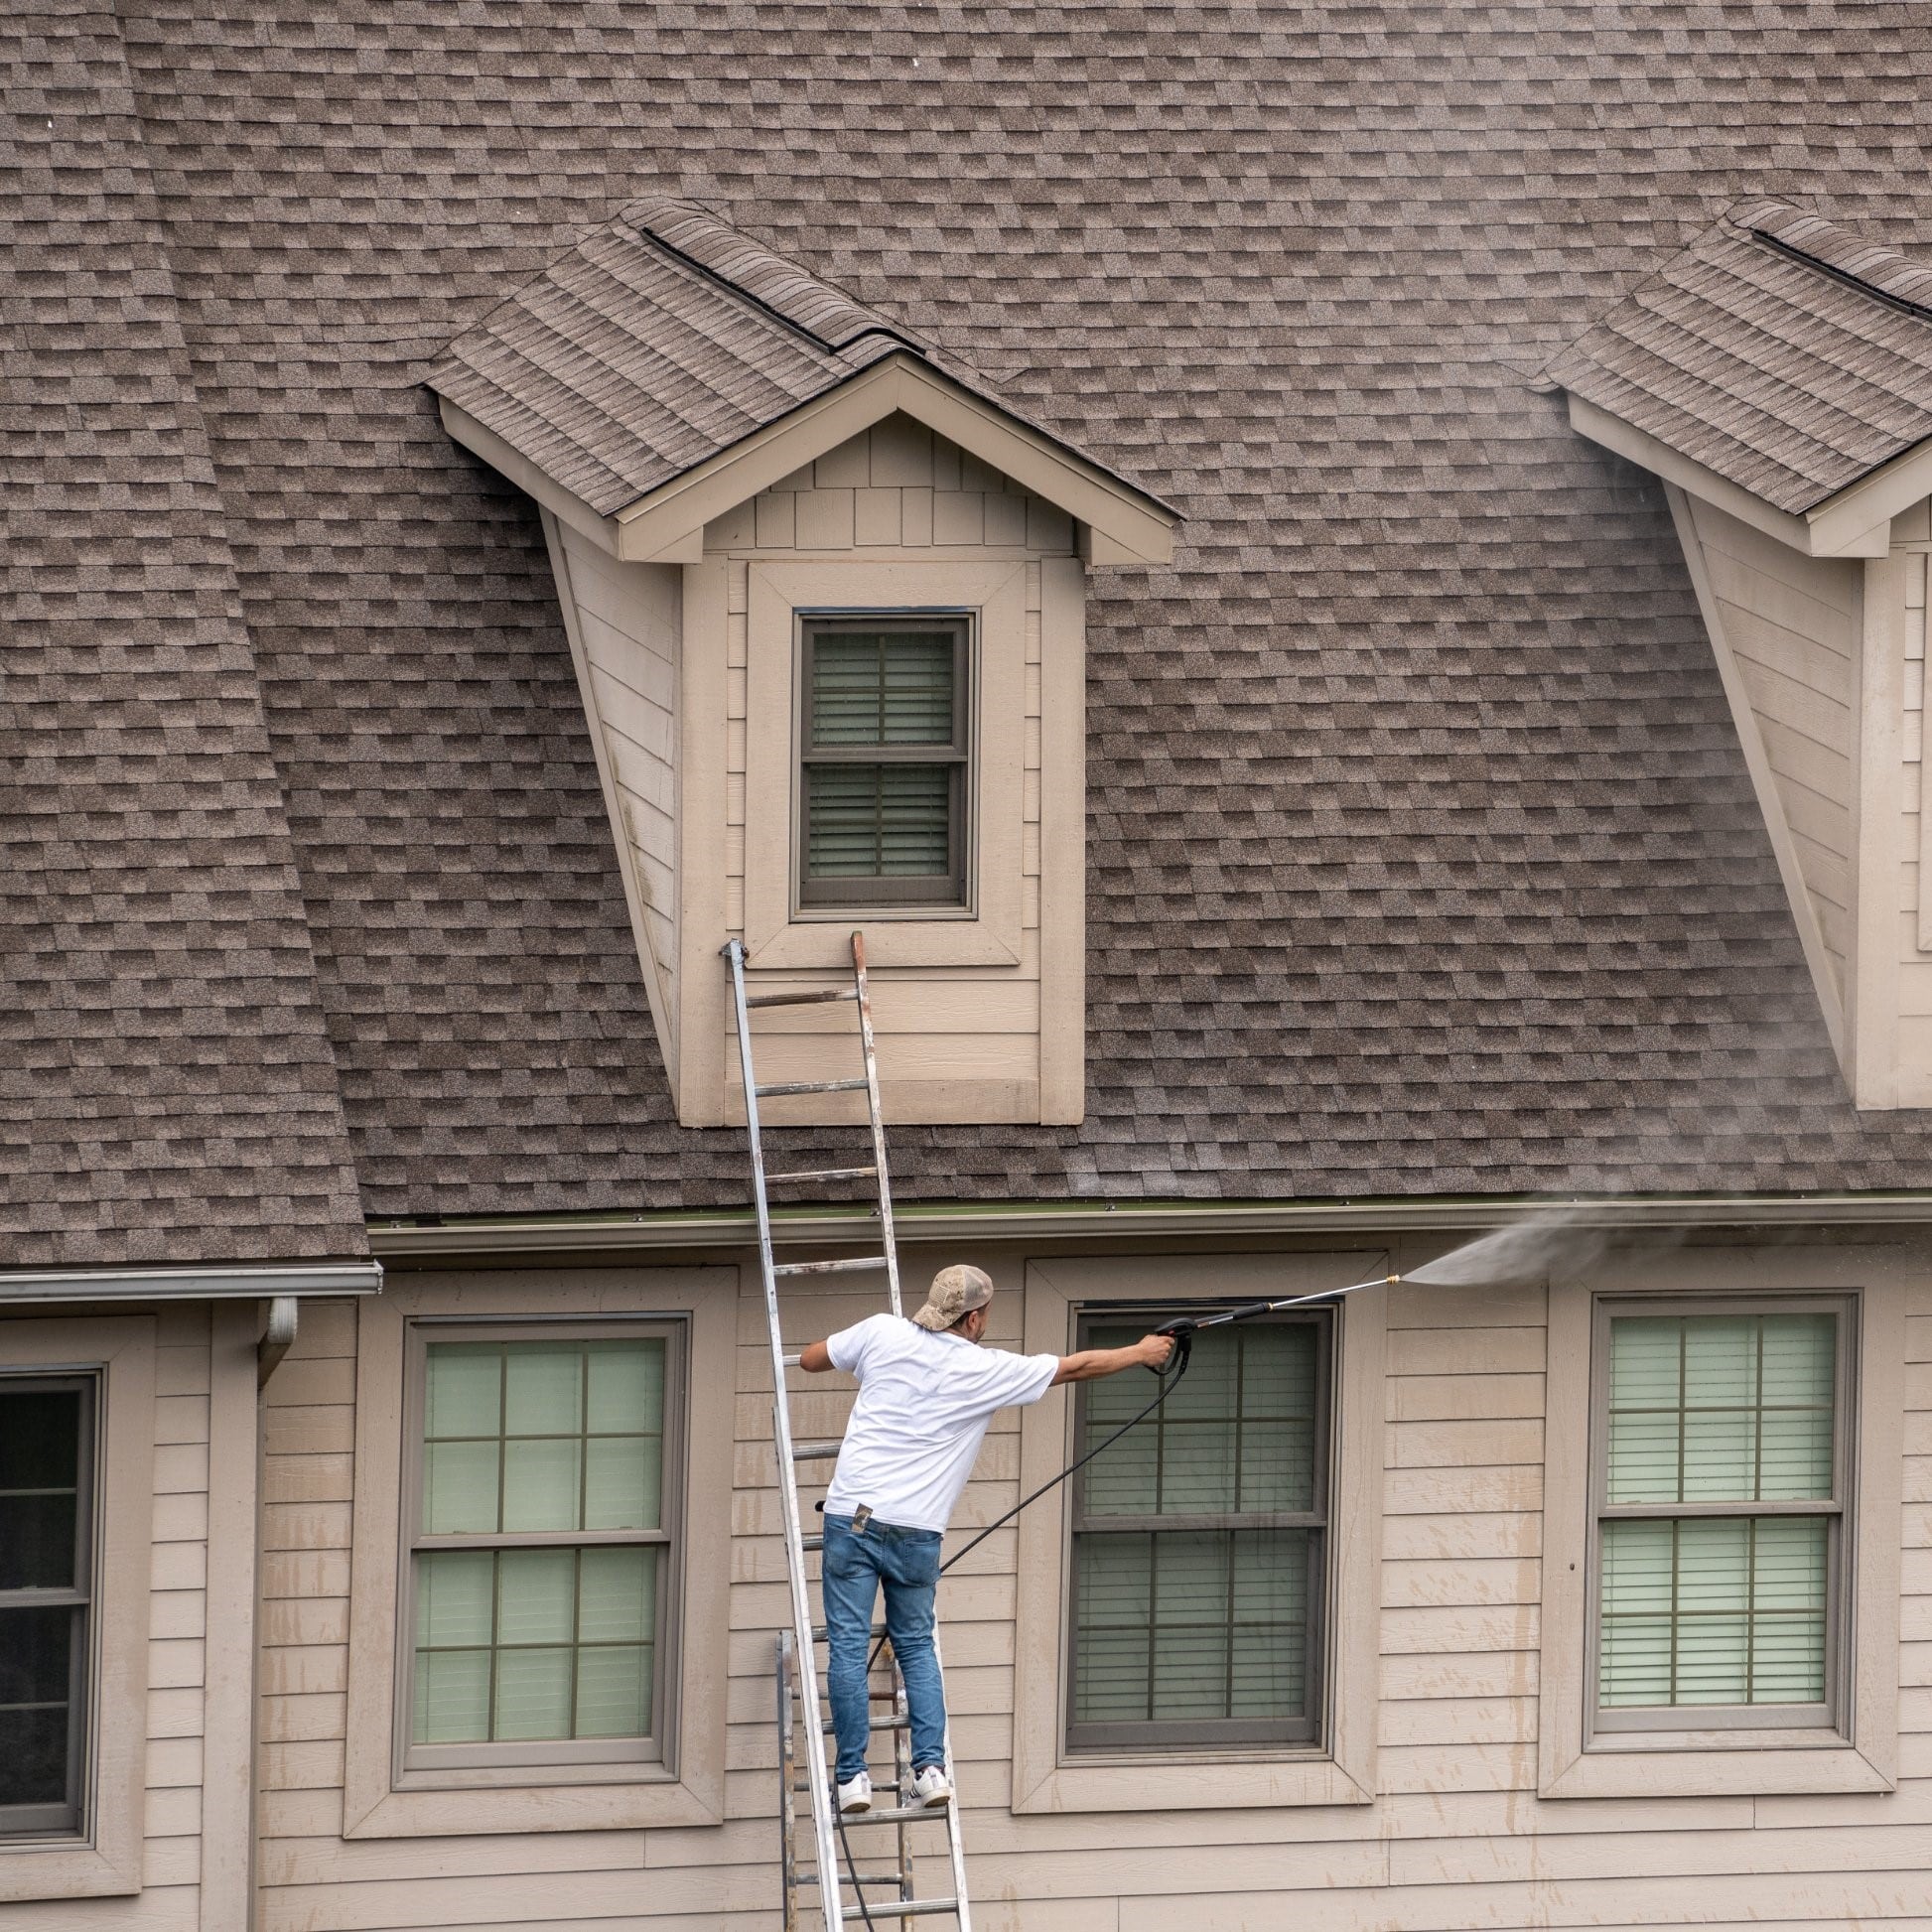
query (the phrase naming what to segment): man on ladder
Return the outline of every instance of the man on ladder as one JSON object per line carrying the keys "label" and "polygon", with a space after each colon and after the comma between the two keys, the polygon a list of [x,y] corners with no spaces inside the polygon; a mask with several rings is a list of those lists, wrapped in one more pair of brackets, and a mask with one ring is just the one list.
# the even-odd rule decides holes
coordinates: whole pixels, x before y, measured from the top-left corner
{"label": "man on ladder", "polygon": [[802,1349],[798,1366],[813,1373],[836,1369],[855,1375],[861,1385],[824,1505],[822,1590],[829,1656],[828,1691],[837,1742],[837,1806],[843,1815],[867,1812],[874,1798],[866,1759],[870,1732],[867,1648],[878,1589],[884,1584],[887,1629],[903,1681],[910,1728],[914,1803],[942,1807],[953,1797],[944,1769],[946,1720],[942,1681],[932,1642],[941,1536],[968,1479],[992,1416],[1000,1407],[1031,1405],[1059,1383],[1102,1378],[1136,1366],[1164,1370],[1175,1342],[1155,1333],[1128,1347],[1032,1356],[980,1349],[995,1285],[979,1268],[955,1264],[936,1274],[927,1301],[908,1320],[884,1311]]}

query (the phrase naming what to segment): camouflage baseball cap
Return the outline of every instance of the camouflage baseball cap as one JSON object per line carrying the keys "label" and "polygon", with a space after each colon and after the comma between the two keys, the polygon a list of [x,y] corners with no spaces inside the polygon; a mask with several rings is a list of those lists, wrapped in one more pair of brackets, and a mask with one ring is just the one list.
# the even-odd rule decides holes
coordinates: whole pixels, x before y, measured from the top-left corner
{"label": "camouflage baseball cap", "polygon": [[994,1293],[994,1283],[982,1270],[969,1265],[955,1264],[942,1269],[935,1275],[925,1305],[910,1317],[915,1323],[935,1333],[950,1328],[967,1313],[988,1305]]}

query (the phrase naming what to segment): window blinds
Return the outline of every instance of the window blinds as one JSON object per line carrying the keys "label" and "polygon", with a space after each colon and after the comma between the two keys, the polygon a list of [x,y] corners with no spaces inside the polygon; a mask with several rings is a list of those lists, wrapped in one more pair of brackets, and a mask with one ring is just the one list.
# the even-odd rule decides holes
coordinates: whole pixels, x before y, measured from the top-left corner
{"label": "window blinds", "polygon": [[[806,743],[804,749],[803,881],[948,880],[958,868],[963,757],[959,712],[964,628],[959,622],[903,628],[836,628],[814,623],[809,630]],[[866,752],[891,752],[890,758],[867,759]]]}
{"label": "window blinds", "polygon": [[[1831,1313],[1619,1317],[1610,1322],[1609,1404],[1604,1494],[1609,1507],[1644,1512],[1605,1518],[1600,1527],[1599,1702],[1602,1707],[1814,1704],[1826,1698],[1828,1586],[1835,1505],[1837,1320]],[[1783,1505],[1767,1512],[1678,1514],[1671,1504]]]}
{"label": "window blinds", "polygon": [[[1075,1506],[1073,1722],[1077,1725],[1212,1725],[1307,1719],[1313,1685],[1309,1647],[1322,1560],[1317,1330],[1312,1323],[1259,1323],[1198,1336],[1189,1373],[1164,1408],[1083,1471]],[[1089,1443],[1124,1423],[1147,1399],[1130,1377],[1086,1385],[1082,1438]],[[1135,1323],[1099,1323],[1088,1332],[1087,1346],[1119,1347],[1144,1331]]]}

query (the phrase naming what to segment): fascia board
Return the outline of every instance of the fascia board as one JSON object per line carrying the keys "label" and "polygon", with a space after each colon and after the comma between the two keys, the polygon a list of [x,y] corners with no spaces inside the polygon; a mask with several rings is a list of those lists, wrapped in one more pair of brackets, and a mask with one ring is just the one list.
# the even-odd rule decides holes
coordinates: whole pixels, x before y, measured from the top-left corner
{"label": "fascia board", "polygon": [[301,1266],[120,1269],[0,1272],[0,1306],[30,1303],[65,1303],[121,1301],[186,1301],[378,1295],[383,1284],[383,1269],[378,1262]]}
{"label": "fascia board", "polygon": [[615,558],[621,556],[618,525],[597,512],[574,493],[559,486],[534,464],[458,405],[439,394],[438,402],[441,419],[448,434],[565,523]]}
{"label": "fascia board", "polygon": [[701,532],[704,525],[897,411],[909,415],[1112,540],[1135,561],[1170,563],[1175,514],[1045,436],[981,400],[910,352],[896,352],[825,394],[617,512],[621,557],[627,561],[662,561]]}
{"label": "fascia board", "polygon": [[[1475,1231],[1496,1228],[1554,1210],[1576,1227],[1754,1228],[1923,1227],[1932,1223],[1932,1190],[1924,1193],[1480,1199],[1427,1197],[1399,1200],[1074,1204],[1042,1202],[1023,1207],[923,1202],[895,1209],[901,1242],[1013,1239],[1098,1241],[1306,1234]],[[714,1249],[755,1243],[758,1231],[752,1211],[666,1211],[657,1214],[422,1225],[369,1224],[369,1245],[392,1266],[491,1257]],[[784,1247],[839,1245],[866,1238],[865,1214],[780,1209],[772,1214],[772,1240]]]}
{"label": "fascia board", "polygon": [[1901,453],[1805,513],[1816,555],[1885,555],[1889,546],[1868,551],[1845,547],[1874,529],[1884,532],[1891,518],[1932,494],[1932,442]]}
{"label": "fascia board", "polygon": [[1875,508],[1871,522],[1859,523],[1860,510],[1853,509],[1821,526],[1811,520],[1853,493],[1842,492],[1805,518],[1785,512],[1700,464],[1670,449],[1655,437],[1573,392],[1567,396],[1571,427],[1582,435],[1805,555],[1847,557],[1888,555],[1890,509]]}

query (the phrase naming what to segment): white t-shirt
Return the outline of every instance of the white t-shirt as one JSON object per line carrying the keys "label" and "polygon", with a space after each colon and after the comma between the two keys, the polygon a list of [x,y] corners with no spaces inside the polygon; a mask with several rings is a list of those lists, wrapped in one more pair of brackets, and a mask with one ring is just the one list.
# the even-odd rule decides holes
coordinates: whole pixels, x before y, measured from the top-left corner
{"label": "white t-shirt", "polygon": [[866,1504],[882,1523],[943,1532],[967,1481],[993,1413],[1002,1407],[1031,1405],[1044,1394],[1058,1371],[1058,1355],[1024,1356],[980,1346],[955,1333],[931,1333],[904,1317],[881,1312],[826,1339],[833,1366],[857,1376],[861,1385],[824,1506],[829,1514],[845,1515]]}

